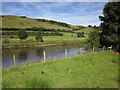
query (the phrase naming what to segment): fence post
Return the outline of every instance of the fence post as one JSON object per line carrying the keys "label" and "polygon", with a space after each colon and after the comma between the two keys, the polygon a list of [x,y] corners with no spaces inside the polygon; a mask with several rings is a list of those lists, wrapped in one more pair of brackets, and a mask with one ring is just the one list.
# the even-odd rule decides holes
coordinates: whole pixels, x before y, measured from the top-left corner
{"label": "fence post", "polygon": [[82,48],[80,48],[80,55],[82,55]]}
{"label": "fence post", "polygon": [[94,45],[93,48],[93,54],[95,50],[94,49]]}
{"label": "fence post", "polygon": [[67,49],[65,49],[65,58],[67,58]]}
{"label": "fence post", "polygon": [[14,54],[13,56],[14,66],[16,66],[16,59]]}
{"label": "fence post", "polygon": [[112,49],[112,44],[110,50],[111,52]]}
{"label": "fence post", "polygon": [[103,46],[103,52],[105,50],[105,46]]}
{"label": "fence post", "polygon": [[44,64],[46,60],[46,54],[44,50],[43,52],[44,60]]}

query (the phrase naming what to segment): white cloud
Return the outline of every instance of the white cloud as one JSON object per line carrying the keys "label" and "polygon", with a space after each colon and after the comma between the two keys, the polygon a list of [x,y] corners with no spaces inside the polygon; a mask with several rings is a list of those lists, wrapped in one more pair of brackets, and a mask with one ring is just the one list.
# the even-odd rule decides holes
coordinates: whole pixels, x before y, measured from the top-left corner
{"label": "white cloud", "polygon": [[[111,0],[109,0],[2,0],[2,2],[107,2]],[[116,1],[117,1],[118,0],[116,0]]]}
{"label": "white cloud", "polygon": [[[16,8],[13,6],[6,5],[6,7],[7,11],[3,11],[3,14],[10,14],[10,15],[12,14],[17,15],[15,14],[24,15],[28,17],[37,18],[43,18],[51,20],[61,21],[64,22],[76,25],[86,25],[84,26],[91,25],[99,25],[100,23],[99,18],[98,20],[98,16],[102,13],[102,10],[100,9],[96,9],[90,12],[86,12],[89,7],[89,4],[90,3],[85,3],[88,4],[88,6],[87,7],[83,6],[86,4],[83,4],[82,8],[79,4],[77,7],[72,6],[72,2],[70,3],[59,3],[61,2],[53,3],[26,3],[22,2],[20,3],[22,7],[16,7]],[[50,9],[55,8],[60,8],[64,9],[64,7],[67,7],[71,9],[71,12],[55,12]],[[91,6],[90,8],[97,8],[98,5],[94,5],[96,6]]]}

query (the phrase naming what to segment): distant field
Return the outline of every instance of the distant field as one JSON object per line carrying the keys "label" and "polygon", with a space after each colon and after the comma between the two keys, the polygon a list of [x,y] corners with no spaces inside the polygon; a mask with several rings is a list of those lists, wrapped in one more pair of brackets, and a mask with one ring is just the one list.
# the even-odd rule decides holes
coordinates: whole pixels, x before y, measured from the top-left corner
{"label": "distant field", "polygon": [[[13,36],[16,38],[10,38],[9,39],[10,35],[3,35],[2,42],[3,40],[2,46],[14,46],[19,45],[17,46],[22,45],[20,46],[27,45],[37,45],[52,44],[57,44],[72,43],[76,43],[74,42],[78,43],[81,42],[85,42],[85,38],[79,38],[75,36],[77,34],[75,33],[64,33],[66,32],[62,33],[65,35],[61,36],[43,36],[43,38],[44,42],[36,42],[35,37],[36,36],[30,36],[26,39],[24,40],[20,40],[17,36]],[[4,43],[5,41],[9,41],[9,43]]]}
{"label": "distant field", "polygon": [[[7,46],[22,45],[27,45],[42,44],[50,44],[48,43],[53,44],[55,44],[67,42],[85,42],[88,37],[88,34],[93,31],[95,30],[92,28],[85,28],[80,30],[79,30],[72,32],[74,33],[68,32],[59,32],[64,34],[62,35],[64,36],[43,36],[43,38],[44,42],[36,42],[35,37],[36,36],[30,36],[25,40],[20,40],[17,35],[12,35],[14,38],[9,38],[12,36],[10,35],[5,35],[1,36],[4,38],[2,38],[3,42],[2,44],[3,46]],[[79,32],[84,32],[85,33],[85,37],[82,38],[78,37],[77,36],[78,31]],[[43,31],[46,33],[52,33],[49,31]],[[5,32],[14,32],[14,31],[2,31]],[[6,42],[6,40],[10,42],[8,43],[4,43],[5,40]],[[32,31],[26,31],[29,32],[34,32]],[[16,32],[18,31],[15,31],[15,33]],[[37,32],[36,30],[35,32]]]}
{"label": "distant field", "polygon": [[118,88],[118,62],[117,64],[118,56],[112,51],[104,51],[106,52],[101,52],[93,54],[89,54],[81,56],[79,55],[71,58],[53,61],[49,61],[44,64],[43,62],[33,63],[29,63],[28,65],[24,65],[13,67],[3,69],[2,85],[3,88]]}

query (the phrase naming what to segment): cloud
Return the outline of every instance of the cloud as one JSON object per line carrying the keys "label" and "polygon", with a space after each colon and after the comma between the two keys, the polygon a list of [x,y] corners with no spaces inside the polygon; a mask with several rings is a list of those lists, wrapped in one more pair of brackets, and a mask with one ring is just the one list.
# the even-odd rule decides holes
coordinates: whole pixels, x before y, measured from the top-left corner
{"label": "cloud", "polygon": [[89,2],[90,3],[86,2],[87,3],[79,2],[33,2],[35,3],[29,2],[21,2],[17,3],[13,2],[9,3],[8,2],[4,2],[2,6],[3,10],[2,11],[3,14],[15,15],[19,16],[24,15],[28,17],[37,18],[43,18],[47,19],[60,21],[76,25],[84,25],[86,26],[90,24],[91,25],[99,25],[100,22],[98,16],[102,14],[102,10],[105,4],[106,3],[100,2],[95,2],[97,3]]}
{"label": "cloud", "polygon": [[[2,0],[2,2],[107,2],[112,0]],[[114,0],[116,1],[118,0]]]}

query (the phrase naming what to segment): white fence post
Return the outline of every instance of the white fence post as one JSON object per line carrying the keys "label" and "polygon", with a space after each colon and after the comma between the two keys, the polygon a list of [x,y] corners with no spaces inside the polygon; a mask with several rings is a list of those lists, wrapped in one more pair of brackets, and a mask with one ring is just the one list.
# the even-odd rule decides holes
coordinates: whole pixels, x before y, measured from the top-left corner
{"label": "white fence post", "polygon": [[16,59],[14,54],[13,56],[14,66],[16,66]]}
{"label": "white fence post", "polygon": [[44,50],[43,52],[44,60],[44,64],[46,60],[46,54]]}
{"label": "white fence post", "polygon": [[110,48],[109,46],[108,49],[110,49],[111,52],[112,48],[112,44]]}
{"label": "white fence post", "polygon": [[112,44],[110,50],[111,52],[112,49]]}
{"label": "white fence post", "polygon": [[80,55],[82,55],[82,48],[80,48]]}
{"label": "white fence post", "polygon": [[65,58],[67,58],[67,49],[65,49]]}

